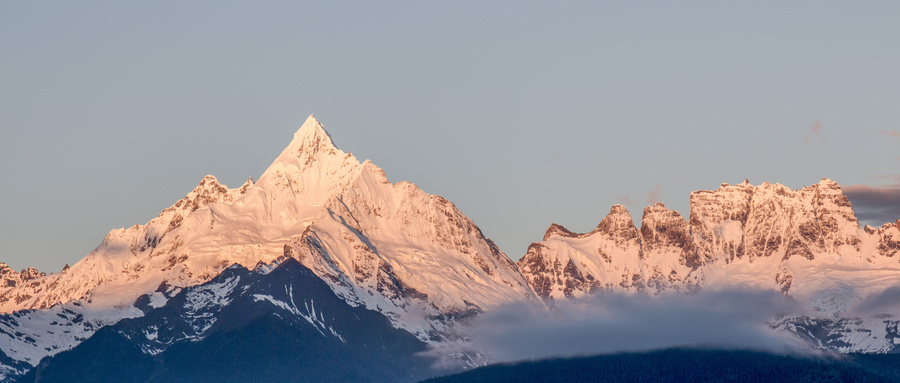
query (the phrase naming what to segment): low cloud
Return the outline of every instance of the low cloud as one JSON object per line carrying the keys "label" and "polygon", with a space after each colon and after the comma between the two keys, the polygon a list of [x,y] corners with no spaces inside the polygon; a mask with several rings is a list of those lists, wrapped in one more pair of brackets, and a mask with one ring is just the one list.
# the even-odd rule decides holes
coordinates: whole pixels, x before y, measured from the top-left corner
{"label": "low cloud", "polygon": [[894,286],[888,288],[881,292],[867,296],[854,307],[853,306],[852,312],[863,315],[870,314],[878,314],[895,311],[900,303],[900,286]]}
{"label": "low cloud", "polygon": [[792,335],[772,329],[767,322],[798,309],[794,302],[775,292],[745,291],[732,290],[688,295],[671,294],[655,297],[609,294],[599,294],[576,300],[557,301],[555,307],[549,311],[522,304],[493,309],[476,317],[472,322],[471,333],[479,348],[488,352],[498,361],[507,361],[645,351],[679,347],[758,350],[782,354],[812,352]]}
{"label": "low cloud", "polygon": [[848,198],[853,206],[854,211],[857,217],[862,223],[878,227],[886,223],[893,222],[900,218],[900,185],[892,185],[885,187],[874,187],[856,184],[842,187],[843,192]]}
{"label": "low cloud", "polygon": [[821,130],[822,126],[820,121],[815,121],[811,127],[809,133],[802,139],[801,143],[804,145],[809,145],[818,138],[821,134]]}

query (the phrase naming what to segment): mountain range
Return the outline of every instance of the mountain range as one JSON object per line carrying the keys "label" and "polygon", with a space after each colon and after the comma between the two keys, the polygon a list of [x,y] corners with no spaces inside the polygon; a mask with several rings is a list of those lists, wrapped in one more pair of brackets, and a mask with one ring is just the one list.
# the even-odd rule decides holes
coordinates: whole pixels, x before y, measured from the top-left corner
{"label": "mountain range", "polygon": [[[689,219],[659,203],[644,208],[639,229],[625,206],[615,205],[591,233],[574,233],[554,223],[516,264],[447,199],[426,193],[410,182],[390,183],[383,170],[338,149],[320,123],[311,115],[295,134],[292,141],[256,181],[249,179],[238,188],[229,188],[206,175],[191,192],[145,224],[111,231],[94,251],[60,273],[46,274],[31,268],[18,272],[0,265],[0,379],[30,381],[117,379],[129,381],[186,380],[205,367],[225,381],[248,378],[241,373],[270,371],[274,380],[354,380],[413,381],[438,373],[429,366],[479,366],[492,362],[490,353],[473,347],[464,328],[470,318],[505,305],[520,304],[551,311],[555,302],[604,292],[660,296],[736,288],[775,290],[799,302],[805,311],[773,318],[769,324],[816,347],[841,352],[887,353],[897,350],[899,304],[893,304],[900,267],[900,221],[862,229],[839,185],[828,179],[796,191],[779,184],[723,184],[718,190],[692,192]],[[139,366],[140,375],[114,368],[126,364]],[[210,355],[198,363],[185,363],[185,358]],[[254,356],[254,365],[236,355]]]}

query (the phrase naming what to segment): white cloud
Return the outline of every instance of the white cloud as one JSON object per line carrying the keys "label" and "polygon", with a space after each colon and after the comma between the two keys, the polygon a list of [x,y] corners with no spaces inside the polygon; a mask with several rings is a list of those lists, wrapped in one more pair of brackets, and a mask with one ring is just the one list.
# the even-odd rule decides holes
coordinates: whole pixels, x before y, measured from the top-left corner
{"label": "white cloud", "polygon": [[526,305],[514,305],[493,309],[475,318],[470,329],[475,343],[501,361],[507,361],[627,352],[636,352],[678,347],[757,350],[778,353],[807,353],[812,352],[791,334],[775,330],[767,324],[778,316],[798,310],[793,301],[774,292],[732,290],[691,295],[667,295],[654,297],[613,294],[600,294],[572,301],[558,301],[550,311],[542,310]]}

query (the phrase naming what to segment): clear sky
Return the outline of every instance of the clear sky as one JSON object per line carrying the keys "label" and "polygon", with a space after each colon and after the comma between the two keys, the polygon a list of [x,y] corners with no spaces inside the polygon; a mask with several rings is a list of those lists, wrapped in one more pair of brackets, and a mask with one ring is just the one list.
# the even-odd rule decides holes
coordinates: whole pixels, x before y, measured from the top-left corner
{"label": "clear sky", "polygon": [[642,208],[656,199],[687,216],[690,191],[716,188],[722,182],[781,183],[795,189],[827,177],[845,185],[869,185],[886,209],[896,208],[900,165],[900,3],[810,1],[566,2],[237,2],[233,1],[151,2],[6,2],[0,3],[0,231],[0,260],[18,269],[31,265],[52,273],[88,254],[112,228],[143,224],[191,190],[208,173],[233,188],[262,173],[309,114],[315,113],[340,148],[383,167],[392,181],[407,180],[451,200],[515,261],[554,222],[580,232],[592,230],[614,203],[625,203],[639,225]]}

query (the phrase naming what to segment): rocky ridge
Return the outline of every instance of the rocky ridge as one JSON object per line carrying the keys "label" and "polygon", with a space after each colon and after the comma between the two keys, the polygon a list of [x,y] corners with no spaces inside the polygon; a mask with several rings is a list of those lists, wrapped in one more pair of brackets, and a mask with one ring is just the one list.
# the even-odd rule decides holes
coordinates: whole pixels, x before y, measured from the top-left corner
{"label": "rocky ridge", "polygon": [[557,224],[551,225],[541,242],[535,242],[517,264],[543,298],[572,297],[600,289],[658,293],[666,289],[687,290],[704,285],[711,276],[707,269],[732,265],[770,265],[771,283],[757,283],[762,286],[775,284],[786,293],[798,282],[788,263],[817,264],[840,256],[847,262],[874,266],[900,253],[898,223],[889,223],[877,229],[870,227],[860,228],[849,201],[836,182],[824,178],[820,183],[795,191],[779,184],[750,185],[748,181],[735,185],[723,184],[717,191],[696,191],[691,194],[690,216],[688,221],[659,202],[644,209],[640,231],[636,230],[626,209],[616,204],[595,230],[585,234],[574,233]]}
{"label": "rocky ridge", "polygon": [[28,267],[23,269],[19,272],[17,272],[5,263],[0,262],[0,289],[0,296],[4,292],[31,280],[45,276],[46,276],[46,272],[41,272],[33,267]]}
{"label": "rocky ridge", "polygon": [[668,209],[660,202],[644,209],[641,230],[636,229],[630,214],[623,205],[615,205],[593,231],[584,234],[574,233],[554,223],[547,231],[542,242],[533,243],[526,254],[518,262],[519,268],[541,297],[549,299],[579,296],[600,291],[659,292],[666,289],[685,290],[693,289],[697,283],[695,271],[699,263],[696,250],[690,238],[688,226],[678,213]]}
{"label": "rocky ridge", "polygon": [[750,185],[748,181],[735,185],[723,184],[715,191],[692,192],[689,220],[657,203],[644,209],[640,231],[635,228],[626,209],[619,205],[614,206],[596,229],[588,233],[574,233],[556,224],[551,225],[541,242],[533,243],[517,264],[538,295],[547,300],[573,298],[600,291],[651,294],[676,293],[707,289],[774,289],[794,298],[809,311],[798,316],[783,318],[773,325],[821,341],[820,346],[847,352],[887,352],[898,346],[895,316],[900,315],[900,305],[880,307],[877,311],[860,312],[857,308],[861,302],[895,288],[900,270],[900,221],[886,224],[879,228],[860,228],[849,201],[836,182],[824,179],[817,184],[796,191],[779,184]]}

